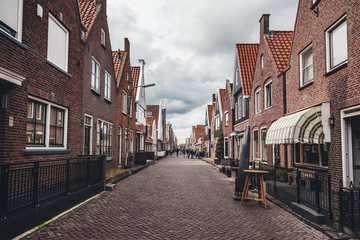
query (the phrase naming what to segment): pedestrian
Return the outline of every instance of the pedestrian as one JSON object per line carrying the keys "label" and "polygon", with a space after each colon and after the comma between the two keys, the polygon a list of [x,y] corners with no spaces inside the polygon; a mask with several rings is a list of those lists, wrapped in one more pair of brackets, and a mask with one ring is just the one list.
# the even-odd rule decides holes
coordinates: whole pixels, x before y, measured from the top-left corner
{"label": "pedestrian", "polygon": [[199,158],[199,150],[197,149],[195,153],[196,158]]}
{"label": "pedestrian", "polygon": [[176,151],[178,157],[179,155],[179,149],[177,147]]}

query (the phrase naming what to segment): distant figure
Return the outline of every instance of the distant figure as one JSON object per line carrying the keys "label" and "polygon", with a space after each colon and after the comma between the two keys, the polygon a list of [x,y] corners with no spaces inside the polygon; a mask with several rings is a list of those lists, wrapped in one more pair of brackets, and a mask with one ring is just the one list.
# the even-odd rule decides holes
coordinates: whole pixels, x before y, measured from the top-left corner
{"label": "distant figure", "polygon": [[177,147],[176,151],[178,157],[179,155],[179,149]]}
{"label": "distant figure", "polygon": [[198,157],[199,159],[199,150],[197,149],[195,153],[197,159]]}

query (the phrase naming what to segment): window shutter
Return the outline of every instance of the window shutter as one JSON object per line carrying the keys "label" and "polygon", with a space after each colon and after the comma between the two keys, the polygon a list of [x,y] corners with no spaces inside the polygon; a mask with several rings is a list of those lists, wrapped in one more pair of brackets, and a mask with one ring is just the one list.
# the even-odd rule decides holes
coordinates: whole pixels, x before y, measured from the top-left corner
{"label": "window shutter", "polygon": [[15,31],[17,32],[18,30],[18,24],[19,4],[19,0],[3,0],[1,1],[0,14],[0,20]]}
{"label": "window shutter", "polygon": [[50,15],[49,19],[48,40],[48,53],[47,58],[52,62],[64,70],[67,71],[67,40],[68,42],[67,35],[67,31],[60,27],[60,25],[53,20],[53,19]]}

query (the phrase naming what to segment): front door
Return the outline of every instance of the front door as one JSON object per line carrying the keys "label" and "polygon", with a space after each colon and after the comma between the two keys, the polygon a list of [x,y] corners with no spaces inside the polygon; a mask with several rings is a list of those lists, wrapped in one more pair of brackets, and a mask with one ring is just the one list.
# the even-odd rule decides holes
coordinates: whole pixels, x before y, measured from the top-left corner
{"label": "front door", "polygon": [[353,171],[353,182],[356,187],[360,187],[360,116],[356,116],[351,118],[351,125],[352,145],[352,151]]}

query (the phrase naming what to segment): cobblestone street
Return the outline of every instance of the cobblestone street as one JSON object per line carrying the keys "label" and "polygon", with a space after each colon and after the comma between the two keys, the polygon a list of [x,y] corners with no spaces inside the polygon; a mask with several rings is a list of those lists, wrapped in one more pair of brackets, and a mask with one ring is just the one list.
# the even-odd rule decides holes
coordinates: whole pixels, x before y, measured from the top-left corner
{"label": "cobblestone street", "polygon": [[256,202],[245,202],[242,207],[239,202],[232,199],[233,191],[233,182],[214,167],[200,160],[181,157],[172,156],[158,161],[153,165],[138,173],[117,183],[115,190],[110,192],[104,192],[97,197],[27,236],[23,239],[181,239],[327,239],[327,236],[306,224],[291,214],[269,201],[267,210]]}

